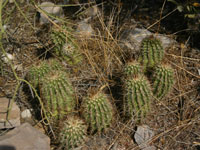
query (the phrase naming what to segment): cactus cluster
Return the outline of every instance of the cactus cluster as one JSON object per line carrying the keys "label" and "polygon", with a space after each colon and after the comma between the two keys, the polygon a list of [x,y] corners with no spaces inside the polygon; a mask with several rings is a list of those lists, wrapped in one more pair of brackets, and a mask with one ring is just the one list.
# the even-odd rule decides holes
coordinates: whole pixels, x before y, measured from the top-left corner
{"label": "cactus cluster", "polygon": [[91,97],[86,98],[83,102],[83,106],[82,104],[83,110],[83,116],[85,119],[90,128],[91,133],[95,132],[96,131],[100,132],[102,131],[111,125],[112,118],[113,114],[113,109],[111,104],[107,96],[101,92],[96,94]]}
{"label": "cactus cluster", "polygon": [[130,118],[134,116],[137,119],[144,118],[150,108],[149,108],[151,100],[152,95],[149,83],[147,79],[145,77],[141,76],[139,77],[130,79],[125,82],[125,86],[124,101],[124,115]]}
{"label": "cactus cluster", "polygon": [[71,65],[75,65],[82,61],[82,56],[79,50],[77,45],[76,44],[74,39],[73,41],[73,37],[69,36],[66,35],[68,34],[63,31],[67,31],[70,29],[68,29],[64,26],[63,26],[61,31],[56,29],[53,29],[51,35],[52,40],[55,45],[53,52],[53,53],[59,57],[61,57],[67,63]]}
{"label": "cactus cluster", "polygon": [[64,123],[64,127],[62,129],[60,134],[60,138],[61,146],[66,150],[74,149],[76,147],[82,144],[84,144],[83,143],[87,136],[87,127],[81,119],[76,116],[71,116],[67,118],[67,119]]}
{"label": "cactus cluster", "polygon": [[73,88],[68,78],[68,76],[66,72],[57,70],[59,71],[57,71],[51,72],[42,78],[41,83],[41,95],[44,102],[45,107],[46,111],[47,109],[48,117],[56,119],[61,119],[68,113],[74,111],[75,105],[75,97],[74,93]]}
{"label": "cactus cluster", "polygon": [[139,62],[144,66],[146,72],[146,69],[155,67],[157,65],[162,61],[164,54],[164,50],[160,41],[160,40],[157,39],[153,37],[148,37],[144,39],[143,40],[141,44],[141,54],[139,58]]}
{"label": "cactus cluster", "polygon": [[[162,46],[160,41],[154,37],[146,37],[141,43],[141,54],[138,61],[140,62],[141,66],[136,62],[135,61],[127,63],[124,70],[125,78],[126,79],[124,85],[124,100],[123,105],[124,115],[130,117],[136,116],[136,119],[144,118],[147,113],[149,110],[152,97],[154,96],[158,99],[162,99],[170,90],[174,82],[173,69],[167,65],[161,65],[161,62],[164,55],[164,50]],[[153,74],[152,80],[153,79],[152,88],[150,85],[148,80],[144,76],[144,74],[147,74],[150,69],[152,73],[152,69],[154,71]]]}
{"label": "cactus cluster", "polygon": [[174,82],[174,73],[172,68],[166,65],[164,66],[157,66],[154,73],[153,80],[153,93],[158,99],[162,99],[170,90]]}

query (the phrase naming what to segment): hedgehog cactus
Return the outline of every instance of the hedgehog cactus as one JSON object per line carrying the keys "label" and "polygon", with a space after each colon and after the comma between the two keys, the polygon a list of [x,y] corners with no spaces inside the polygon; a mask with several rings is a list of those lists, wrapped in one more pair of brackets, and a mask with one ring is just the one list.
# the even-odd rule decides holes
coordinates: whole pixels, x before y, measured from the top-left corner
{"label": "hedgehog cactus", "polygon": [[34,65],[32,66],[27,74],[27,79],[35,89],[38,85],[39,83],[39,81],[40,79],[46,75],[44,74],[47,74],[50,70],[50,68],[48,64],[47,65],[47,61],[43,61],[41,62],[37,65]]}
{"label": "hedgehog cactus", "polygon": [[167,66],[160,66],[156,67],[153,78],[153,93],[158,99],[162,99],[170,90],[174,82],[174,72],[172,68],[166,65]]}
{"label": "hedgehog cactus", "polygon": [[112,118],[113,114],[113,109],[111,104],[107,96],[104,94],[100,92],[91,97],[86,98],[83,103],[83,116],[88,124],[91,130],[91,134],[92,133],[96,131],[100,132],[104,129],[105,129],[111,125]]}
{"label": "hedgehog cactus", "polygon": [[135,116],[136,120],[140,120],[140,119],[145,117],[146,113],[149,111],[150,107],[150,102],[152,95],[150,87],[148,80],[144,79],[146,78],[141,76],[140,77],[129,79],[125,82],[125,86],[124,101],[124,115],[130,118],[134,116]]}
{"label": "hedgehog cactus", "polygon": [[38,87],[39,81],[40,80],[47,74],[53,70],[60,70],[62,69],[62,65],[55,59],[48,59],[50,60],[45,60],[40,62],[36,65],[33,65],[30,69],[27,75],[27,78],[30,83],[31,83],[34,88]]}
{"label": "hedgehog cactus", "polygon": [[139,63],[132,61],[134,62],[128,62],[124,69],[124,73],[126,77],[136,77],[141,74],[142,74],[142,69]]}
{"label": "hedgehog cactus", "polygon": [[61,71],[57,70],[58,71],[51,72],[47,75],[42,78],[41,83],[40,89],[42,98],[44,102],[44,104],[48,117],[52,119],[61,119],[68,113],[74,111],[75,104],[76,100],[75,102],[74,92],[71,83],[70,83],[67,75],[66,72]]}
{"label": "hedgehog cactus", "polygon": [[67,27],[63,26],[62,29],[63,27],[63,31],[57,31],[59,30],[54,29],[52,32],[51,36],[55,45],[55,47],[53,53],[58,56],[64,59],[67,63],[71,65],[75,65],[79,63],[82,59],[82,55],[81,55],[77,46],[75,42],[72,37],[67,36],[65,32],[64,31],[70,30],[65,28]]}
{"label": "hedgehog cactus", "polygon": [[62,147],[67,150],[73,149],[78,146],[84,143],[84,141],[86,138],[87,131],[87,127],[81,119],[80,119],[76,116],[69,116],[65,122],[64,121],[64,126],[62,130],[61,131],[61,135],[60,133],[61,140],[60,140]]}
{"label": "hedgehog cactus", "polygon": [[164,50],[160,41],[157,39],[153,37],[149,37],[144,39],[143,40],[141,44],[141,54],[139,58],[139,62],[144,66],[146,72],[147,67],[148,68],[152,68],[156,65],[160,63],[164,55]]}

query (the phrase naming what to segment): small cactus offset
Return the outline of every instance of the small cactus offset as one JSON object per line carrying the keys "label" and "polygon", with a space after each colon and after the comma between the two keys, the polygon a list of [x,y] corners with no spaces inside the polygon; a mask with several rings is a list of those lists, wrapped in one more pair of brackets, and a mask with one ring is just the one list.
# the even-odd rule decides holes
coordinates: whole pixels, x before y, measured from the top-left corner
{"label": "small cactus offset", "polygon": [[145,117],[150,108],[150,103],[152,95],[150,87],[148,80],[144,77],[141,76],[137,78],[128,79],[125,83],[125,87],[124,100],[123,109],[124,115],[128,117],[128,118],[132,118],[134,115],[136,120],[139,120]]}
{"label": "small cactus offset", "polygon": [[131,77],[131,78],[135,77],[139,77],[137,76],[142,74],[142,68],[139,63],[132,61],[130,62],[128,62],[125,67],[124,69],[124,73],[126,77]]}
{"label": "small cactus offset", "polygon": [[84,143],[85,139],[86,139],[87,131],[87,127],[84,123],[83,120],[80,119],[76,116],[71,116],[67,118],[67,119],[64,123],[64,125],[62,129],[60,134],[60,138],[61,146],[66,150],[74,149],[74,148],[79,146]]}
{"label": "small cactus offset", "polygon": [[47,114],[50,119],[61,119],[67,114],[70,112],[74,111],[75,105],[76,102],[74,93],[73,88],[70,82],[66,73],[66,72],[61,71],[57,70],[57,71],[52,72],[42,78],[40,88],[41,94]]}
{"label": "small cactus offset", "polygon": [[112,118],[113,114],[113,109],[111,104],[107,96],[104,94],[100,92],[91,97],[84,99],[83,104],[83,116],[85,119],[90,128],[91,133],[94,133],[95,131],[100,132],[102,131],[111,125]]}
{"label": "small cactus offset", "polygon": [[60,31],[55,29],[52,32],[51,36],[55,45],[55,47],[53,51],[54,54],[60,57],[64,60],[69,64],[71,65],[75,65],[79,63],[82,59],[82,56],[79,51],[78,47],[75,42],[75,40],[71,37],[66,35],[68,34],[63,31],[67,31],[66,32],[70,29],[66,29],[65,25],[64,27],[63,25],[63,30]]}
{"label": "small cactus offset", "polygon": [[48,59],[50,60],[45,60],[40,62],[36,65],[34,65],[32,66],[27,74],[27,78],[30,83],[31,83],[34,88],[38,87],[39,81],[40,80],[47,74],[53,70],[60,70],[62,69],[62,65],[55,59]]}
{"label": "small cactus offset", "polygon": [[160,41],[157,39],[153,37],[148,37],[144,39],[143,40],[141,44],[141,55],[139,57],[139,61],[144,67],[146,72],[147,67],[148,68],[152,68],[160,63],[164,55],[164,50],[162,46],[161,41]]}
{"label": "small cactus offset", "polygon": [[39,83],[39,80],[41,80],[41,78],[45,76],[50,70],[50,68],[47,62],[48,61],[43,61],[39,63],[40,64],[34,65],[32,66],[27,74],[27,79],[31,84],[35,89],[38,85]]}
{"label": "small cactus offset", "polygon": [[174,73],[173,69],[169,66],[165,65],[166,66],[159,66],[155,68],[154,76],[153,77],[153,94],[159,99],[161,99],[169,92],[173,85],[174,81]]}

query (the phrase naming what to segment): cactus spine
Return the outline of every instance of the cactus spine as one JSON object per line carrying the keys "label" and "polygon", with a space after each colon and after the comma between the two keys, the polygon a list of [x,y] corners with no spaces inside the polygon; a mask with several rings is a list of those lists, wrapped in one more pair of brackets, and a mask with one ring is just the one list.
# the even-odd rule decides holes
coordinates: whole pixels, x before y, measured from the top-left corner
{"label": "cactus spine", "polygon": [[160,41],[157,39],[153,37],[148,37],[144,39],[143,40],[141,44],[141,54],[139,58],[139,62],[144,66],[146,72],[147,67],[148,68],[152,68],[159,63],[160,63],[164,55],[164,50]]}
{"label": "cactus spine", "polygon": [[126,77],[132,77],[130,78],[135,77],[136,77],[141,74],[142,74],[142,69],[139,63],[132,61],[130,62],[128,62],[125,67],[124,69],[124,73]]}
{"label": "cactus spine", "polygon": [[42,99],[43,99],[46,111],[48,113],[48,117],[57,119],[61,119],[68,113],[73,111],[75,106],[75,102],[74,92],[71,84],[68,79],[66,72],[60,71],[59,70],[50,73],[44,77],[43,78],[41,81],[41,87],[40,85]]}
{"label": "cactus spine", "polygon": [[124,103],[124,115],[130,118],[134,116],[135,116],[136,120],[141,120],[139,119],[145,117],[145,116],[148,111],[149,111],[150,107],[150,101],[152,96],[148,80],[141,76],[137,78],[128,79],[125,83]]}
{"label": "cactus spine", "polygon": [[61,139],[61,143],[62,147],[66,147],[63,149],[68,150],[72,149],[82,144],[86,138],[87,131],[87,127],[81,119],[80,119],[76,116],[69,116],[65,122],[64,121],[64,126],[62,130],[60,135]]}
{"label": "cactus spine", "polygon": [[63,25],[63,31],[57,31],[59,30],[54,29],[52,32],[51,36],[55,45],[55,47],[53,53],[58,56],[64,59],[67,63],[71,65],[75,65],[79,63],[82,59],[82,56],[79,51],[78,47],[72,37],[67,36],[65,32],[62,32],[70,30],[68,29],[64,26]]}
{"label": "cactus spine", "polygon": [[96,131],[100,132],[104,129],[105,129],[111,125],[112,118],[113,114],[113,109],[111,104],[107,96],[104,94],[100,92],[91,97],[86,98],[83,103],[83,116],[88,124],[91,130],[91,134],[92,133]]}
{"label": "cactus spine", "polygon": [[172,68],[166,65],[167,66],[160,66],[156,67],[153,78],[153,93],[158,99],[162,99],[170,90],[174,82],[174,72]]}

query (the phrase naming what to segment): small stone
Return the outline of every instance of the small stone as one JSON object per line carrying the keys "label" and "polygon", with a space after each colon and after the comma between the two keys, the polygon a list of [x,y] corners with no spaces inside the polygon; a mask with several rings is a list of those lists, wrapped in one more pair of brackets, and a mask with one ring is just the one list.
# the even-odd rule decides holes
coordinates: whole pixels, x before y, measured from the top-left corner
{"label": "small stone", "polygon": [[87,37],[87,38],[91,37],[94,33],[94,31],[91,25],[92,24],[90,24],[86,22],[88,21],[84,20],[80,22],[79,21],[77,28],[76,32],[77,32],[80,37]]}
{"label": "small stone", "polygon": [[41,11],[39,11],[40,13],[40,24],[45,24],[50,23],[47,17],[48,16],[51,20],[56,21],[58,20],[54,20],[56,19],[51,17],[48,15],[53,15],[57,17],[63,17],[64,13],[63,15],[63,10],[61,6],[56,6],[54,3],[50,2],[45,2],[41,3],[40,7],[42,10],[46,12],[47,13],[45,13]]}
{"label": "small stone", "polygon": [[21,116],[23,119],[30,118],[32,117],[31,110],[29,109],[25,109],[25,110],[21,112]]}
{"label": "small stone", "polygon": [[20,110],[18,106],[17,106],[15,102],[12,105],[12,107],[10,111],[9,118],[7,118],[8,114],[8,109],[11,103],[12,102],[8,99],[4,97],[2,98],[0,98],[0,129],[8,128],[12,128],[20,125]]}
{"label": "small stone", "polygon": [[134,138],[137,144],[139,145],[140,149],[145,150],[155,150],[152,148],[156,148],[154,146],[150,146],[148,142],[150,142],[153,136],[154,136],[154,132],[146,125],[141,125],[143,126],[138,126],[137,129],[136,134],[135,132]]}
{"label": "small stone", "polygon": [[2,58],[5,63],[6,63],[10,62],[8,61],[11,60],[9,61],[14,60],[14,56],[12,54],[8,53],[4,54],[6,55],[3,54]]}
{"label": "small stone", "polygon": [[[0,137],[0,150],[5,150],[5,146],[8,147],[15,148],[12,150],[50,150],[50,138],[40,132],[29,124],[27,123],[25,123],[20,126],[12,130],[6,134]],[[4,147],[1,145],[5,145]]]}
{"label": "small stone", "polygon": [[91,7],[90,7],[84,11],[83,15],[87,17],[94,17],[98,15],[99,11],[97,6],[95,5]]}
{"label": "small stone", "polygon": [[200,69],[198,69],[198,73],[200,76]]}

